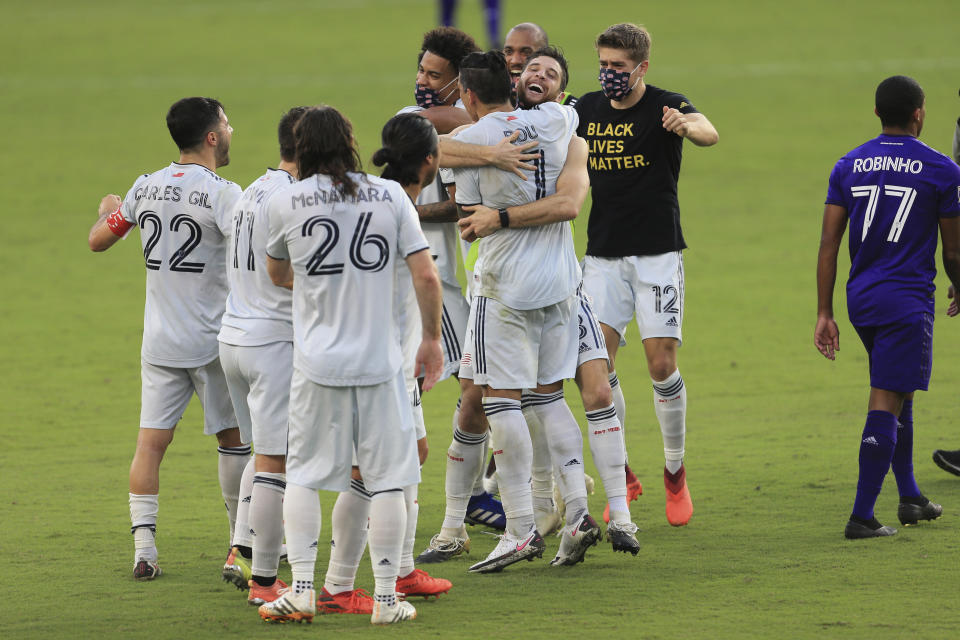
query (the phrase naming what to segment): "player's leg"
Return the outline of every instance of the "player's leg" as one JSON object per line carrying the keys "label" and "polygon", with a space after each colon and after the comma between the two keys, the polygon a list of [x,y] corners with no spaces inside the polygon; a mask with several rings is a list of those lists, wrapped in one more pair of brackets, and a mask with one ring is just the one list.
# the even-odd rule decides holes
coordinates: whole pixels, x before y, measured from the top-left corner
{"label": "player's leg", "polygon": [[432,577],[425,571],[415,568],[413,550],[415,542],[417,523],[419,514],[418,493],[418,485],[409,485],[403,489],[406,512],[406,525],[396,586],[396,592],[406,598],[418,596],[426,598],[438,596],[449,591],[452,586],[451,582],[445,579]]}
{"label": "player's leg", "polygon": [[502,45],[500,33],[500,0],[482,0],[484,8],[486,30],[491,49],[500,49]]}
{"label": "player's leg", "polygon": [[676,251],[658,255],[629,258],[628,264],[633,268],[634,280],[633,288],[637,292],[635,309],[653,389],[653,402],[663,438],[665,463],[664,474],[667,520],[674,526],[686,525],[694,511],[686,481],[686,471],[683,463],[685,442],[687,397],[685,385],[677,366],[677,352],[681,343],[684,296],[683,260],[681,252]]}
{"label": "player's leg", "polygon": [[531,475],[531,490],[536,527],[542,536],[546,536],[556,531],[562,523],[563,518],[554,500],[554,488],[553,467],[549,444],[545,428],[534,408],[534,403],[538,398],[525,389],[521,397],[521,411],[529,429],[533,452]]}
{"label": "player's leg", "polygon": [[150,580],[161,575],[155,541],[155,536],[159,505],[159,469],[166,450],[173,438],[174,430],[189,402],[194,390],[187,370],[183,369],[157,366],[143,361],[141,371],[142,384],[140,426],[135,453],[130,467],[128,496],[131,520],[131,530],[135,541],[134,578],[140,580]]}
{"label": "player's leg", "polygon": [[283,524],[283,504],[286,487],[285,464],[285,455],[262,454],[258,452],[255,456],[255,472],[252,485],[249,522],[249,528],[252,534],[252,554],[250,592],[248,598],[248,604],[257,605],[274,600],[287,585],[277,577],[284,533]]}
{"label": "player's leg", "polygon": [[371,494],[365,488],[358,467],[353,467],[350,490],[339,493],[331,514],[331,552],[322,590],[318,593],[318,609],[325,613],[371,614],[373,610],[373,600],[364,590],[355,588],[355,578],[362,556],[367,544]]}

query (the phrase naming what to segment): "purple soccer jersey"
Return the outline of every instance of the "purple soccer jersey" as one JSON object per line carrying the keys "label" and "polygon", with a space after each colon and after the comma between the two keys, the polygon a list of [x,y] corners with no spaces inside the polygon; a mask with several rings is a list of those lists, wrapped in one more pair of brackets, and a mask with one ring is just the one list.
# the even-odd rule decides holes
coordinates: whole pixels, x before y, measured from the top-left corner
{"label": "purple soccer jersey", "polygon": [[915,314],[933,313],[936,268],[935,257],[938,240],[938,218],[960,216],[960,165],[911,136],[880,135],[848,153],[838,161],[831,173],[826,203],[844,207],[848,213],[851,267],[847,284],[847,304],[850,321],[856,326],[878,326],[898,322]]}

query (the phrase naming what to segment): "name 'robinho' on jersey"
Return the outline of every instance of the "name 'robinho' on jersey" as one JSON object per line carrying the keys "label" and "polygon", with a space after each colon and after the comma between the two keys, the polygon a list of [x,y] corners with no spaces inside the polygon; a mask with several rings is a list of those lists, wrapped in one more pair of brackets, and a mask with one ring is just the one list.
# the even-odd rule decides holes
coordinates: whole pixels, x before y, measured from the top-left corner
{"label": "name 'robinho' on jersey", "polygon": [[160,171],[140,177],[127,193],[122,205],[123,216],[129,222],[139,226],[146,270],[146,293],[142,355],[145,361],[159,366],[186,367],[203,366],[218,357],[217,339],[228,288],[225,270],[226,238],[229,234],[232,211],[241,194],[240,187],[200,165],[173,163]]}
{"label": "name 'robinho' on jersey", "polygon": [[911,136],[880,135],[851,151],[838,161],[831,173],[826,203],[843,207],[848,213],[851,266],[847,287],[848,313],[854,325],[875,326],[897,322],[915,313],[933,313],[939,218],[960,216],[960,167],[949,158]]}

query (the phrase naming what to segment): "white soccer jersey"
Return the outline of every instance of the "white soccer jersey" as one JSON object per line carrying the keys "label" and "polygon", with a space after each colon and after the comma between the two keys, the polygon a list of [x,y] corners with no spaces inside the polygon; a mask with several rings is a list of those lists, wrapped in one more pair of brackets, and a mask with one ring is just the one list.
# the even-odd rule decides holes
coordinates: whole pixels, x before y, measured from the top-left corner
{"label": "white soccer jersey", "polygon": [[[555,193],[557,180],[566,159],[569,143],[577,128],[578,117],[572,108],[553,103],[544,103],[532,109],[487,114],[476,123],[455,136],[457,140],[478,145],[491,145],[519,130],[518,144],[537,140],[540,154],[532,179],[524,180],[512,173],[491,167],[455,169],[457,203],[463,205],[483,204],[494,209],[522,205]],[[473,294],[496,299],[511,308],[522,310],[545,307],[566,299],[574,293],[581,278],[569,223],[558,222],[542,226],[502,229],[479,240],[479,254],[476,269],[480,274]]]}
{"label": "white soccer jersey", "polygon": [[266,207],[271,195],[279,189],[297,181],[287,171],[268,169],[266,173],[248,187],[234,210],[231,228],[233,235],[229,243],[227,259],[227,275],[230,288],[219,338],[223,343],[240,346],[257,346],[280,341],[293,341],[292,313],[292,293],[287,289],[274,285],[267,272],[265,260],[269,228]]}
{"label": "white soccer jersey", "polygon": [[275,192],[268,205],[270,232],[267,255],[291,261],[293,269],[294,365],[315,383],[330,386],[359,386],[383,383],[399,372],[403,364],[396,322],[396,283],[398,262],[415,252],[428,249],[415,209],[399,183],[356,172],[350,176],[358,183],[357,197],[341,197],[324,174],[312,177]]}
{"label": "white soccer jersey", "polygon": [[218,357],[217,334],[220,328],[227,291],[225,267],[226,238],[230,233],[231,213],[241,194],[240,187],[200,165],[173,163],[162,170],[140,177],[126,195],[122,207],[123,216],[129,222],[139,225],[147,271],[142,358],[153,365],[187,368],[205,365]]}

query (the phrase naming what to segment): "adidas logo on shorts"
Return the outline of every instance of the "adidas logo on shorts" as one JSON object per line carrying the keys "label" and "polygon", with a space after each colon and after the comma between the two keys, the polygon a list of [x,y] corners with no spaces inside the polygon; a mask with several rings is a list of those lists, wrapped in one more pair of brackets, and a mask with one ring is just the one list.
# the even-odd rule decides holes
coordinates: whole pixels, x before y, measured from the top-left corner
{"label": "adidas logo on shorts", "polygon": [[579,346],[579,353],[584,353],[584,352],[589,350],[589,346],[585,343],[581,342]]}
{"label": "adidas logo on shorts", "polygon": [[671,317],[665,324],[665,326],[677,327],[678,323],[675,317]]}

